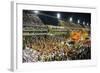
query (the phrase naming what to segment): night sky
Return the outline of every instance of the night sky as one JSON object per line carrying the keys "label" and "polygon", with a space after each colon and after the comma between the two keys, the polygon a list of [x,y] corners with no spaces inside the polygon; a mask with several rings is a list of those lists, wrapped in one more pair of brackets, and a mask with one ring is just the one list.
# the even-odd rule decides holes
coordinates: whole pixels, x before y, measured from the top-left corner
{"label": "night sky", "polygon": [[[80,24],[83,25],[83,21],[85,21],[85,25],[87,22],[90,26],[91,22],[91,14],[89,13],[84,13],[70,12],[60,12],[56,11],[58,12],[52,11],[38,11],[40,12],[36,15],[39,16],[39,17],[43,22],[45,24],[58,25],[58,22],[57,13],[60,13],[61,16],[60,19],[65,21],[69,21],[69,18],[72,17],[73,19],[73,21],[72,22],[77,24],[77,20],[79,19],[80,20]],[[23,13],[34,14],[35,14],[34,11],[35,10],[23,10]]]}

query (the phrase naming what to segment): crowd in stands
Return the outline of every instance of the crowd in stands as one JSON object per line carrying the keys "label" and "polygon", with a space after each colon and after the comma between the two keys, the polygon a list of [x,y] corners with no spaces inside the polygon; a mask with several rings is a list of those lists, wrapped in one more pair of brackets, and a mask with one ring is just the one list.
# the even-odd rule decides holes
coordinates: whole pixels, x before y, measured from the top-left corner
{"label": "crowd in stands", "polygon": [[57,36],[41,35],[42,36],[38,35],[33,35],[35,36],[30,37],[30,40],[29,37],[23,39],[24,44],[23,47],[23,62],[39,62],[54,61],[60,61],[71,60],[75,60],[90,59],[91,57],[91,48],[90,39],[88,38],[87,37],[85,41],[83,41],[75,42],[70,39],[63,36]]}

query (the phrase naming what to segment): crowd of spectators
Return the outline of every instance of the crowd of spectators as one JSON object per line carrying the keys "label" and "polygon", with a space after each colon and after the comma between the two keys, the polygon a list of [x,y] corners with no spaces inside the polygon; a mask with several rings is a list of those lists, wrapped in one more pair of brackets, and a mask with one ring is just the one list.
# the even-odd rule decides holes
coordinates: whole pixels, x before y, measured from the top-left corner
{"label": "crowd of spectators", "polygon": [[64,36],[55,36],[41,35],[42,36],[38,35],[37,36],[35,35],[31,37],[29,38],[31,39],[24,38],[24,40],[22,40],[26,43],[24,43],[23,52],[23,62],[36,62],[40,61],[44,62],[49,61],[60,61],[71,60],[75,60],[90,59],[91,57],[91,48],[90,39],[88,38],[84,41],[80,41],[76,43],[68,38],[67,40]]}

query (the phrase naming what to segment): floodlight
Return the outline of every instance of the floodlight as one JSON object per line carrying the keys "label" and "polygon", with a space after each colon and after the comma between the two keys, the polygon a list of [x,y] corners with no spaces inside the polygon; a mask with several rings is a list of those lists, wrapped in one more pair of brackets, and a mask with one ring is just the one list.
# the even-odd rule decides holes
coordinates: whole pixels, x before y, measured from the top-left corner
{"label": "floodlight", "polygon": [[73,18],[71,16],[69,20],[71,23],[73,20]]}
{"label": "floodlight", "polygon": [[79,25],[80,21],[79,18],[77,22]]}
{"label": "floodlight", "polygon": [[40,12],[36,10],[36,11],[33,12],[37,14]]}
{"label": "floodlight", "polygon": [[85,25],[85,21],[83,21],[83,25]]}
{"label": "floodlight", "polygon": [[87,23],[87,27],[89,24],[90,23]]}
{"label": "floodlight", "polygon": [[60,13],[57,13],[57,17],[59,20],[61,16]]}

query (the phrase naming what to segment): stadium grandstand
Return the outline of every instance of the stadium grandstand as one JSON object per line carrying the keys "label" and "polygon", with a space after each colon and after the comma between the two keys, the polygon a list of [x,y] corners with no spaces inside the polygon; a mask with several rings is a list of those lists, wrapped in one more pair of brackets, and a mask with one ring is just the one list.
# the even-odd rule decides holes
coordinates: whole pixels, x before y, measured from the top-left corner
{"label": "stadium grandstand", "polygon": [[[58,12],[43,11],[27,10],[23,10],[23,62],[36,62],[40,61],[44,62],[49,61],[61,61],[72,60],[76,60],[91,59],[91,41],[90,34],[91,36],[90,29],[91,31],[90,24],[90,14],[86,13],[88,14],[80,13],[81,14],[76,13]],[[66,20],[69,18],[65,17],[67,18],[64,17],[68,15],[72,16],[74,13],[74,15],[78,15],[83,18],[87,18],[86,21],[86,23],[88,19],[88,23],[86,24],[78,20],[77,24],[74,20],[73,21],[74,16],[69,19],[71,20]],[[61,15],[62,13],[62,17]],[[75,16],[77,17],[79,16]]]}

